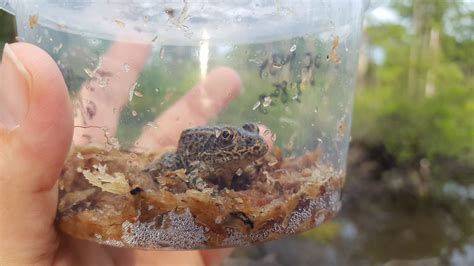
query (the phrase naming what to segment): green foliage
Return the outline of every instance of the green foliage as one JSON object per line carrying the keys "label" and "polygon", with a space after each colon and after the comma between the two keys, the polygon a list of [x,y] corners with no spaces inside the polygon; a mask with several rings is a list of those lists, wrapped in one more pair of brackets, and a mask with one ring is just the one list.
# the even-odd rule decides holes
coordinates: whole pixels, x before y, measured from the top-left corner
{"label": "green foliage", "polygon": [[422,120],[419,125],[422,138],[421,136],[419,143],[420,150],[425,151],[427,156],[430,158],[449,157],[468,162],[474,162],[474,89],[471,82],[471,87],[465,88],[454,88],[448,91],[440,92],[439,94],[423,103],[418,114]]}
{"label": "green foliage", "polygon": [[299,236],[299,237],[308,239],[315,240],[323,244],[329,244],[338,236],[339,236],[341,229],[341,224],[337,222],[331,221],[329,221],[311,230],[305,232],[300,235]]}
{"label": "green foliage", "polygon": [[354,126],[354,138],[361,138],[374,145],[382,143],[390,153],[394,155],[400,163],[409,163],[423,157],[427,157],[432,160],[449,158],[464,161],[468,163],[474,161],[474,115],[474,88],[459,88],[440,93],[419,103],[395,93],[390,87],[368,90],[360,93],[356,99]]}
{"label": "green foliage", "polygon": [[[469,16],[473,14],[457,12],[460,5],[446,1],[434,1],[421,7],[417,1],[394,2],[394,7],[402,17],[408,18],[416,30],[396,24],[380,24],[369,27],[366,31],[370,44],[382,48],[385,52],[385,61],[382,66],[370,65],[368,74],[374,81],[359,89],[356,99],[353,138],[362,139],[373,145],[383,145],[401,164],[409,164],[425,157],[431,160],[456,160],[471,166],[474,162],[474,95],[473,62],[474,46],[471,38],[461,38],[447,32],[444,26],[448,14],[460,16]],[[474,29],[471,28],[471,36],[474,36]]]}

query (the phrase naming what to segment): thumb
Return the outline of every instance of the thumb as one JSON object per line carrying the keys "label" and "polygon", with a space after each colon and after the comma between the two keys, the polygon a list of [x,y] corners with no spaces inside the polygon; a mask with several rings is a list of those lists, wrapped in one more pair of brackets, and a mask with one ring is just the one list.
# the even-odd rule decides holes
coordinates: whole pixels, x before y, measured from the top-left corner
{"label": "thumb", "polygon": [[54,228],[54,222],[57,204],[57,179],[67,154],[72,137],[73,125],[72,111],[65,83],[59,70],[54,61],[42,50],[32,45],[24,43],[5,45],[0,72],[0,240],[0,264],[37,263],[50,260],[57,247],[57,240]]}

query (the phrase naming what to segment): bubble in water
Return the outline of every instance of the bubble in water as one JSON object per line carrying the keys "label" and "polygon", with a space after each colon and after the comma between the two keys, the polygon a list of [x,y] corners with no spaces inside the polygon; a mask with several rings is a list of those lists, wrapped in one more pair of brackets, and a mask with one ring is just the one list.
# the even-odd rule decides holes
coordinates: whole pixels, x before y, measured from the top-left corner
{"label": "bubble in water", "polygon": [[270,105],[272,101],[271,97],[267,96],[263,98],[265,99],[264,100],[262,105],[264,106],[262,107],[266,107],[270,106]]}
{"label": "bubble in water", "polygon": [[138,115],[137,111],[133,110],[132,111],[132,116],[136,117]]}
{"label": "bubble in water", "polygon": [[118,149],[120,148],[120,144],[118,139],[114,137],[113,137],[109,139],[110,144],[113,148]]}
{"label": "bubble in water", "polygon": [[255,103],[252,109],[252,110],[256,110],[261,104],[261,102],[259,101]]}
{"label": "bubble in water", "polygon": [[105,88],[108,84],[108,79],[106,78],[100,78],[98,82],[98,86],[102,88]]}
{"label": "bubble in water", "polygon": [[314,111],[314,113],[318,113],[318,108],[315,108]]}
{"label": "bubble in water", "polygon": [[159,92],[159,88],[156,88],[155,91],[157,94]]}
{"label": "bubble in water", "polygon": [[290,52],[294,52],[295,51],[297,47],[296,44],[293,44],[290,49]]}
{"label": "bubble in water", "polygon": [[271,139],[274,143],[276,141],[277,137],[276,133],[273,133],[271,137]]}
{"label": "bubble in water", "polygon": [[129,72],[130,70],[130,65],[128,63],[124,63],[123,66],[125,72]]}

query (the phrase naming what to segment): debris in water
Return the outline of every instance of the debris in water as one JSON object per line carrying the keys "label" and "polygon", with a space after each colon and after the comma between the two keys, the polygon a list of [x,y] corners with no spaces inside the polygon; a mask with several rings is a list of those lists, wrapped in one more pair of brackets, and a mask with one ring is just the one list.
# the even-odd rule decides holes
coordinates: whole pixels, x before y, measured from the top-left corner
{"label": "debris in water", "polygon": [[255,103],[252,109],[253,110],[254,110],[258,109],[261,104],[261,102],[259,101]]}
{"label": "debris in water", "polygon": [[165,50],[163,47],[160,49],[159,57],[160,55],[160,59],[163,59],[164,58]]}
{"label": "debris in water", "polygon": [[238,176],[241,176],[243,172],[242,168],[239,168],[236,172],[235,174]]}
{"label": "debris in water", "polygon": [[125,23],[123,21],[116,19],[113,21],[117,24],[116,25],[122,28],[126,27],[125,26]]}
{"label": "debris in water", "polygon": [[37,26],[39,17],[38,17],[37,13],[36,15],[30,15],[28,21],[30,29],[32,29]]}
{"label": "debris in water", "polygon": [[277,137],[276,134],[277,133],[273,133],[271,137],[271,139],[274,143],[275,142]]}
{"label": "debris in water", "polygon": [[331,51],[329,55],[327,56],[327,60],[332,62],[336,64],[337,64],[341,63],[341,59],[338,55],[336,49],[338,48],[339,44],[339,37],[337,36],[333,39]]}
{"label": "debris in water", "polygon": [[91,78],[93,77],[93,71],[87,68],[85,68],[83,69],[86,74]]}
{"label": "debris in water", "polygon": [[272,101],[271,97],[267,96],[264,97],[263,105],[262,103],[263,107],[267,107],[270,106],[270,105]]}
{"label": "debris in water", "polygon": [[136,89],[138,83],[136,82],[130,87],[129,92],[129,102],[131,102],[133,98],[135,89]]}
{"label": "debris in water", "polygon": [[148,126],[152,128],[158,129],[158,125],[157,125],[153,122],[149,122],[145,125]]}
{"label": "debris in water", "polygon": [[293,44],[291,48],[290,47],[290,52],[294,52],[295,51],[297,47],[296,44]]}
{"label": "debris in water", "polygon": [[63,45],[61,42],[58,46],[54,47],[53,48],[53,53],[57,54],[59,51],[63,46]]}

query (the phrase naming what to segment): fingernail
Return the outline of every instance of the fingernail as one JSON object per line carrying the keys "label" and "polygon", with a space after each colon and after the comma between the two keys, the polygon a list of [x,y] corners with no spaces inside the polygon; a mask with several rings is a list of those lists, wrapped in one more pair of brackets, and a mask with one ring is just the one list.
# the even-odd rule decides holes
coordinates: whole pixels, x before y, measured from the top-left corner
{"label": "fingernail", "polygon": [[0,128],[10,130],[20,126],[27,114],[28,104],[29,90],[31,87],[31,76],[22,63],[15,54],[8,44],[5,44],[2,57],[2,62],[0,68]]}

